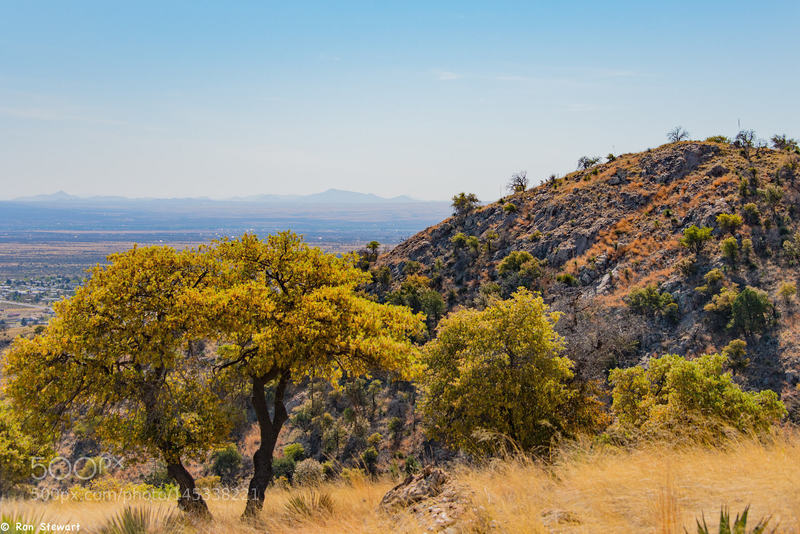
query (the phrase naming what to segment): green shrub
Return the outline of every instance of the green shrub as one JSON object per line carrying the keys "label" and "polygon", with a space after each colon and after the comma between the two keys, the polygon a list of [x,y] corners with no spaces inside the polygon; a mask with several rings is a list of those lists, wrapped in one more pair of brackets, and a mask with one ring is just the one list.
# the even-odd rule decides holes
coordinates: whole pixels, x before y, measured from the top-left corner
{"label": "green shrub", "polygon": [[471,193],[469,194],[462,192],[452,197],[452,206],[454,210],[454,215],[458,216],[465,215],[475,209],[479,205],[479,200],[476,195]]}
{"label": "green shrub", "polygon": [[231,443],[224,448],[216,450],[212,456],[212,462],[211,471],[216,475],[220,477],[221,481],[225,484],[231,484],[235,482],[236,476],[240,469],[242,464],[242,456],[239,452],[235,444]]}
{"label": "green shrub", "polygon": [[285,477],[287,481],[291,481],[293,477],[296,465],[295,461],[288,457],[273,458],[273,466],[272,464],[274,478]]}
{"label": "green shrub", "polygon": [[402,271],[404,275],[408,276],[409,275],[413,275],[419,273],[422,269],[422,264],[419,262],[413,260],[409,260],[404,263]]}
{"label": "green shrub", "polygon": [[513,203],[509,202],[510,203],[505,204],[502,210],[506,213],[516,213],[518,210],[517,206]]}
{"label": "green shrub", "polygon": [[407,306],[415,313],[425,313],[428,330],[432,332],[445,310],[444,300],[439,292],[434,289],[430,288],[430,279],[422,275],[411,275],[402,282],[399,289],[386,296],[386,303]]}
{"label": "green shrub", "polygon": [[772,305],[766,293],[757,289],[748,286],[738,294],[732,305],[731,322],[731,326],[737,330],[749,336],[760,333],[767,327],[771,320],[770,313],[772,310]]}
{"label": "green shrub", "polygon": [[775,185],[769,184],[765,189],[761,191],[763,197],[770,208],[774,211],[782,199],[784,195],[783,189]]}
{"label": "green shrub", "polygon": [[800,231],[794,234],[793,239],[789,239],[783,242],[783,247],[784,253],[790,265],[795,265],[800,263]]}
{"label": "green shrub", "polygon": [[713,268],[704,275],[705,284],[696,288],[697,291],[703,293],[710,295],[714,295],[722,288],[725,277],[721,270],[717,268]]}
{"label": "green shrub", "polygon": [[722,355],[728,359],[728,365],[734,375],[744,370],[750,364],[750,359],[746,357],[747,351],[746,349],[747,345],[746,341],[739,339],[734,339],[722,349]]}
{"label": "green shrub", "polygon": [[723,135],[717,135],[706,138],[705,142],[710,142],[726,144],[730,144],[731,140],[727,137]]}
{"label": "green shrub", "polygon": [[387,426],[390,434],[390,436],[393,440],[397,440],[401,436],[404,429],[404,421],[399,417],[392,417],[388,422]]}
{"label": "green shrub", "polygon": [[687,248],[696,254],[699,254],[702,250],[706,242],[711,238],[712,228],[708,227],[699,228],[695,225],[692,225],[684,230],[683,236],[680,240],[681,245]]}
{"label": "green shrub", "polygon": [[760,211],[758,207],[755,203],[748,203],[743,206],[742,210],[744,221],[751,225],[760,225],[761,215]]}
{"label": "green shrub", "polygon": [[467,244],[467,235],[462,232],[458,232],[450,240],[453,245],[456,249],[461,249],[466,248]]}
{"label": "green shrub", "polygon": [[407,474],[412,474],[417,472],[422,468],[421,464],[417,458],[413,455],[409,455],[405,460],[404,465],[404,472]]}
{"label": "green shrub", "polygon": [[[540,296],[525,290],[518,290],[511,299],[495,302],[484,310],[466,309],[454,312],[442,321],[436,338],[425,346],[422,360],[425,370],[421,374],[425,391],[421,409],[429,436],[478,455],[492,454],[511,441],[523,450],[543,452],[549,448],[555,435],[567,436],[595,428],[604,417],[590,387],[574,380],[573,362],[562,354],[565,340],[553,329],[560,314],[551,311]],[[497,439],[475,439],[478,431],[484,436]]]}
{"label": "green shrub", "polygon": [[724,355],[712,354],[689,360],[677,355],[667,355],[649,361],[647,368],[638,366],[610,371],[609,380],[612,386],[612,410],[618,427],[623,430],[642,432],[645,436],[662,437],[666,435],[679,435],[687,439],[714,442],[722,438],[728,429],[744,433],[764,433],[787,414],[786,409],[774,391],[744,392],[723,369],[728,362]]}
{"label": "green shrub", "polygon": [[497,270],[500,275],[505,275],[519,272],[523,265],[534,260],[534,258],[528,251],[512,251],[504,258],[499,262]]}
{"label": "green shrub", "polygon": [[704,306],[704,310],[710,314],[712,321],[716,326],[721,327],[728,326],[731,319],[733,304],[739,293],[738,289],[735,284],[730,287],[723,287],[717,294],[712,297],[712,301]]}
{"label": "green shrub", "polygon": [[360,457],[365,466],[367,470],[370,474],[376,474],[377,461],[379,456],[379,454],[377,450],[374,446],[370,446],[365,450],[361,453]]}
{"label": "green shrub", "polygon": [[472,253],[477,254],[480,250],[480,240],[475,236],[470,235],[466,239],[466,245]]}
{"label": "green shrub", "polygon": [[532,289],[536,281],[542,276],[543,270],[542,262],[534,257],[527,251],[513,251],[504,258],[498,264],[497,270],[502,279],[502,283],[501,292],[502,296],[507,297],[519,287],[524,287],[528,289]]}
{"label": "green shrub", "polygon": [[795,282],[783,282],[779,287],[778,294],[783,300],[786,305],[789,305],[792,301],[797,293],[797,288]]}
{"label": "green shrub", "polygon": [[285,457],[290,459],[294,462],[300,461],[305,458],[306,453],[304,447],[301,443],[292,443],[283,447],[283,452]]}
{"label": "green shrub", "polygon": [[743,223],[742,217],[737,214],[722,213],[717,216],[716,219],[718,225],[723,232],[734,234],[740,228]]}
{"label": "green shrub", "polygon": [[336,475],[336,467],[333,461],[329,460],[322,463],[323,475],[325,480],[332,480]]}
{"label": "green shrub", "polygon": [[555,279],[559,282],[569,286],[578,286],[578,280],[575,276],[570,273],[565,272],[557,275]]}
{"label": "green shrub", "polygon": [[630,291],[625,299],[632,311],[644,315],[654,317],[658,315],[672,319],[677,319],[678,308],[671,294],[667,292],[660,292],[658,287],[654,283],[641,288],[636,288]]}
{"label": "green shrub", "polygon": [[738,259],[739,253],[739,247],[737,239],[734,237],[728,237],[720,242],[720,249],[723,256],[726,260],[732,264],[735,264]]}

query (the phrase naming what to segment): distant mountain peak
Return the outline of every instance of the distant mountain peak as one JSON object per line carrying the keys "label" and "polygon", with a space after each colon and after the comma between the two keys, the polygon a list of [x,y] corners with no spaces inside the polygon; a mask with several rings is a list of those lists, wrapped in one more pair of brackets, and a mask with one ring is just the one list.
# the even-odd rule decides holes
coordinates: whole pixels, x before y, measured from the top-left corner
{"label": "distant mountain peak", "polygon": [[[393,202],[400,203],[423,202],[406,195],[402,195],[389,198],[380,196],[370,193],[364,193],[334,188],[330,188],[322,192],[304,195],[267,194],[235,197],[217,200],[221,202],[236,201],[275,203],[281,202],[302,203],[357,204]],[[79,201],[85,203],[105,202],[164,201],[190,201],[216,202],[206,197],[170,198],[131,198],[119,196],[96,196],[82,197],[69,194],[62,190],[53,193],[20,197],[13,199],[17,202],[72,202]]]}
{"label": "distant mountain peak", "polygon": [[32,202],[63,201],[76,200],[80,198],[69,194],[62,190],[60,190],[54,193],[22,197],[14,199],[15,201]]}

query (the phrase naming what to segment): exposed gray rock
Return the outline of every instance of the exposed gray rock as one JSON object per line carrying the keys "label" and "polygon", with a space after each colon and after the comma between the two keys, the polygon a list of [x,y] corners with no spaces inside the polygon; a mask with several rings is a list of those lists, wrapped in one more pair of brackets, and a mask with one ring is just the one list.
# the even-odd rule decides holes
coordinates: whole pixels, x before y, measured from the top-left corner
{"label": "exposed gray rock", "polygon": [[708,171],[707,175],[713,177],[717,177],[722,176],[728,173],[730,169],[720,164],[716,164]]}
{"label": "exposed gray rock", "polygon": [[608,183],[611,185],[619,185],[627,182],[627,171],[623,169],[619,169],[615,174],[611,176]]}
{"label": "exposed gray rock", "polygon": [[399,507],[405,507],[417,502],[439,495],[442,491],[444,485],[447,480],[447,475],[443,470],[428,466],[419,473],[414,475],[410,475],[402,482],[387,492],[382,499],[380,503],[380,507],[387,510]]}

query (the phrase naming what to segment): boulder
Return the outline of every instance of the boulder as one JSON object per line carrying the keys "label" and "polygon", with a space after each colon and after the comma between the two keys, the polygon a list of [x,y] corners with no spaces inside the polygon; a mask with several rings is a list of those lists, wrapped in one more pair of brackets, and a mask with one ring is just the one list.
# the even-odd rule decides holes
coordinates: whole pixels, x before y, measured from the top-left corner
{"label": "boulder", "polygon": [[619,185],[627,182],[627,170],[619,169],[615,174],[611,176],[608,183],[611,185]]}
{"label": "boulder", "polygon": [[389,510],[400,507],[406,507],[414,503],[439,495],[442,491],[444,485],[447,480],[447,475],[443,470],[428,466],[419,473],[407,476],[405,480],[387,492],[381,500],[380,505],[382,509]]}

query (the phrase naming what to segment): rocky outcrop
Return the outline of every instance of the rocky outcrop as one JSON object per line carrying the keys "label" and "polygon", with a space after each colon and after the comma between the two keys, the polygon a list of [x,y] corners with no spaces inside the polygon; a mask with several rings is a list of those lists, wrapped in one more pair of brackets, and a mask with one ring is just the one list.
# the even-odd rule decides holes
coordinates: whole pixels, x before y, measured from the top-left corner
{"label": "rocky outcrop", "polygon": [[419,473],[406,476],[405,480],[393,488],[385,494],[380,503],[380,507],[385,510],[390,510],[401,507],[407,507],[412,504],[437,496],[441,493],[448,478],[446,474],[443,470],[428,466]]}

